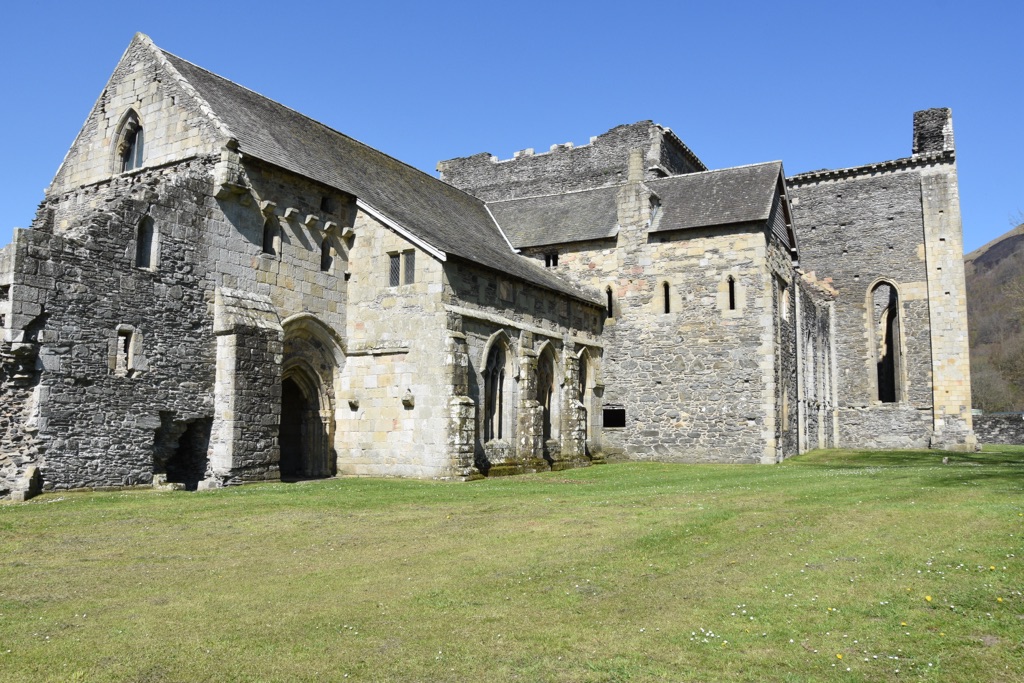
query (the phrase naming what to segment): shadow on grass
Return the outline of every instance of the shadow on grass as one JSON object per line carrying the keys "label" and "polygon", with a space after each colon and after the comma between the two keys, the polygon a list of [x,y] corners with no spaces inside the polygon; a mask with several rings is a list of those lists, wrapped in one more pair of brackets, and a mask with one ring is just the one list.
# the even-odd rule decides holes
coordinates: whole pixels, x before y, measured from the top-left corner
{"label": "shadow on grass", "polygon": [[952,452],[935,450],[914,450],[900,451],[835,449],[811,451],[785,461],[785,466],[825,469],[875,468],[930,468],[929,484],[936,486],[961,486],[966,483],[1005,485],[1019,492],[1024,484],[1024,446],[985,446],[981,452],[973,453]]}

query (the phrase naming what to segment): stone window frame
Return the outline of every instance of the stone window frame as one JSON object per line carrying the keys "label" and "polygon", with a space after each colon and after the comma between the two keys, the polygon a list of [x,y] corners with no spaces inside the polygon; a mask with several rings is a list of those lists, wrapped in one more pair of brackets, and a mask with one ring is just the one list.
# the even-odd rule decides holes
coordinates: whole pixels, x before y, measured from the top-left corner
{"label": "stone window frame", "polygon": [[109,372],[116,377],[131,378],[136,376],[146,368],[143,352],[143,335],[139,329],[129,324],[120,324],[115,327],[109,355]]}
{"label": "stone window frame", "polygon": [[481,367],[483,398],[481,413],[482,418],[481,441],[485,444],[496,442],[514,443],[516,430],[516,407],[517,395],[515,383],[519,375],[519,369],[511,337],[502,329],[492,334],[483,350]]}
{"label": "stone window frame", "polygon": [[879,351],[879,330],[882,320],[875,320],[874,311],[874,293],[882,284],[891,287],[895,301],[884,309],[883,313],[892,310],[892,317],[897,338],[894,349],[892,377],[893,385],[893,400],[882,399],[877,363],[869,363],[869,385],[872,389],[873,400],[886,404],[898,404],[907,402],[908,384],[906,361],[907,356],[905,326],[906,317],[903,311],[903,295],[898,284],[892,278],[880,277],[869,283],[865,292],[865,304],[869,359],[877,359]]}
{"label": "stone window frame", "polygon": [[118,174],[134,171],[143,167],[145,163],[145,143],[144,126],[141,118],[134,108],[129,108],[122,117],[117,128],[117,132],[114,137],[112,171]]}
{"label": "stone window frame", "polygon": [[606,287],[606,320],[610,320],[614,319],[614,299],[612,287],[610,285]]}
{"label": "stone window frame", "polygon": [[663,299],[663,314],[671,314],[671,287],[669,281],[662,281]]}
{"label": "stone window frame", "polygon": [[415,284],[415,268],[416,264],[415,249],[407,249],[400,251],[391,251],[387,252],[388,258],[388,286],[393,288],[403,286]]}
{"label": "stone window frame", "polygon": [[134,264],[136,268],[153,271],[158,270],[160,257],[160,233],[155,221],[148,213],[138,223],[135,233],[135,255]]}
{"label": "stone window frame", "polygon": [[559,254],[557,250],[553,251],[550,251],[543,254],[546,268],[557,267],[559,264]]}
{"label": "stone window frame", "polygon": [[[538,348],[536,352],[536,395],[538,404],[542,410],[546,410],[547,422],[542,418],[542,425],[548,428],[548,434],[542,435],[546,439],[560,440],[561,431],[562,397],[562,384],[561,380],[564,376],[564,369],[561,361],[562,355],[551,340],[545,340]],[[541,380],[545,379],[542,364],[550,362],[550,391],[546,394],[542,394],[542,385]]]}
{"label": "stone window frame", "polygon": [[736,285],[736,280],[734,276],[730,274],[727,278],[728,300],[728,310],[732,311],[737,310]]}

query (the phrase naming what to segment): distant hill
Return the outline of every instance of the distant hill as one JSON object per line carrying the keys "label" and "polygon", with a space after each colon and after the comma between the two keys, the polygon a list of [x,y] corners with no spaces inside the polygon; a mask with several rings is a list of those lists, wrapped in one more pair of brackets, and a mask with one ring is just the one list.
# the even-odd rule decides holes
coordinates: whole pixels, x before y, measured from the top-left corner
{"label": "distant hill", "polygon": [[965,256],[965,268],[970,341],[973,407],[992,412],[1024,410],[1024,223]]}

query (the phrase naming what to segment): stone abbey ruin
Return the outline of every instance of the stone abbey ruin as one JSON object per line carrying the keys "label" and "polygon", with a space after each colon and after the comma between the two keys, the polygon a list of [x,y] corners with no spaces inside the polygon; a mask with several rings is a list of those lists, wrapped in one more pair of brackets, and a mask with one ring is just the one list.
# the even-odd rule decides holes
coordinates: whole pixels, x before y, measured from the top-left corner
{"label": "stone abbey ruin", "polygon": [[578,147],[567,144],[501,161],[487,154],[440,162],[438,180],[258,94],[161,50],[141,33],[132,41],[57,172],[30,229],[18,230],[0,256],[0,495],[22,500],[40,490],[158,484],[205,488],[250,481],[347,475],[401,476],[462,479],[585,465],[611,457],[679,462],[773,463],[808,449],[831,446],[973,448],[958,177],[950,111],[933,108],[914,114],[912,155],[867,166],[786,176],[780,161],[711,171],[671,130],[648,121],[617,127]]}

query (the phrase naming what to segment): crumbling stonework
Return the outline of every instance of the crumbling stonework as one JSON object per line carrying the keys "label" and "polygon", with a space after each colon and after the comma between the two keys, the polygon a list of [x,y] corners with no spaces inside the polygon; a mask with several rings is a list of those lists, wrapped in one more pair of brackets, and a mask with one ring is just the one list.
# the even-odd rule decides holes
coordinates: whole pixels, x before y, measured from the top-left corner
{"label": "crumbling stonework", "polygon": [[972,446],[955,162],[948,111],[915,115],[914,157],[869,167],[786,177],[779,162],[710,171],[671,131],[648,121],[619,127],[580,147],[565,145],[499,162],[486,155],[440,162],[444,183],[158,48],[142,35],[133,40],[60,168],[32,225],[0,252],[0,495],[22,500],[42,490],[138,485],[201,489],[253,481],[349,475],[472,478],[591,465],[612,457],[680,462],[772,463],[810,448],[849,444],[960,447]]}

